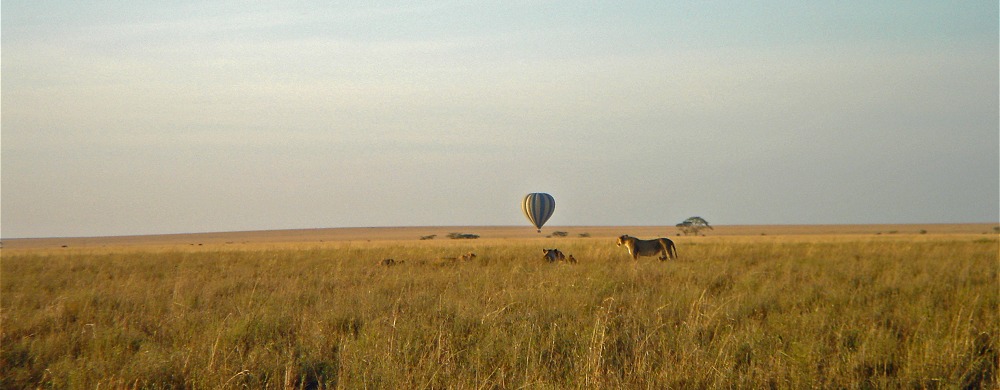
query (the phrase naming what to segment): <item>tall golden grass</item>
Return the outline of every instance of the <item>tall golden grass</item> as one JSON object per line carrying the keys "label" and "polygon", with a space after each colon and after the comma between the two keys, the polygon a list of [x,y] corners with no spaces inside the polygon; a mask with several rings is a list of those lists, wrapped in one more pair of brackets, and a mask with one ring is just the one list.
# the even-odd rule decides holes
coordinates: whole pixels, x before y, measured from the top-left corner
{"label": "tall golden grass", "polygon": [[[633,261],[608,238],[501,239],[357,242],[159,249],[107,248],[10,251],[3,253],[0,277],[2,336],[0,343],[0,388],[558,388],[993,388],[997,383],[1000,294],[998,278],[1000,244],[996,235],[927,235],[884,236],[736,237],[676,238],[681,259],[661,262],[651,257]],[[541,261],[541,249],[554,247],[579,259],[580,264],[549,264]],[[470,251],[478,256],[469,262],[442,260]],[[398,265],[380,265],[388,257]]]}

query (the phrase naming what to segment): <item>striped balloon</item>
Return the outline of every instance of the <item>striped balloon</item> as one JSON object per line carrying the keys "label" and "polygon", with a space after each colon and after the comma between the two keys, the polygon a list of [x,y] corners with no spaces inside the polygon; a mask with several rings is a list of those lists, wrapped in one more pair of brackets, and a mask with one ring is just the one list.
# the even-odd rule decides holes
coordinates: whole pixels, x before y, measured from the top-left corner
{"label": "striped balloon", "polygon": [[539,233],[544,223],[550,218],[554,211],[555,207],[555,202],[553,197],[546,193],[531,193],[526,195],[522,201],[522,210],[530,222],[537,228]]}

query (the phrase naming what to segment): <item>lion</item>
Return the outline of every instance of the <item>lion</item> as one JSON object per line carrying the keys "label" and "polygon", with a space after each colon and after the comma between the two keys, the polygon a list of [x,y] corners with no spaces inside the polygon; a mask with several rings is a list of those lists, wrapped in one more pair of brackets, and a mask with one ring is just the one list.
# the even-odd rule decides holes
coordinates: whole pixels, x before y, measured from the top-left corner
{"label": "lion", "polygon": [[659,238],[651,240],[641,240],[637,238],[626,235],[621,235],[617,241],[617,246],[625,245],[630,255],[636,260],[641,256],[655,256],[661,253],[664,255],[658,258],[660,261],[678,257],[677,251],[673,241],[667,238]]}
{"label": "lion", "polygon": [[561,261],[565,261],[565,257],[563,253],[557,249],[543,249],[543,260],[550,262]]}
{"label": "lion", "polygon": [[473,260],[478,256],[473,252],[468,252],[457,257],[445,257],[439,258],[440,261],[449,262],[458,262],[460,261],[465,262]]}

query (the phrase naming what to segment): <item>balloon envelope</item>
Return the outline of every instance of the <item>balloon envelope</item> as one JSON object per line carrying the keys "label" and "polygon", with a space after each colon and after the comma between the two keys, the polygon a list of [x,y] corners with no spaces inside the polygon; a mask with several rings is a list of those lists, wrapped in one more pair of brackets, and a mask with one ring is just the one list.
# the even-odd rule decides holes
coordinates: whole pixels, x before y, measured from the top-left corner
{"label": "balloon envelope", "polygon": [[522,201],[522,210],[527,218],[536,228],[540,233],[540,229],[551,216],[554,212],[555,204],[554,198],[550,195],[546,193],[531,193],[526,195]]}

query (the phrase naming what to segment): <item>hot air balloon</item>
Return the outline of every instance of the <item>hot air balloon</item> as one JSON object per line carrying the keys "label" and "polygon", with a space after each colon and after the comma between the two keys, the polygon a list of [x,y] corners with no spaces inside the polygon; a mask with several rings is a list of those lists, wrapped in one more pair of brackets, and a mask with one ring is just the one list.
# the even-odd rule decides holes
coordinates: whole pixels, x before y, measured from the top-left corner
{"label": "hot air balloon", "polygon": [[522,201],[522,210],[530,222],[537,228],[539,233],[541,228],[554,212],[555,206],[555,202],[553,197],[546,193],[531,193],[526,195]]}

